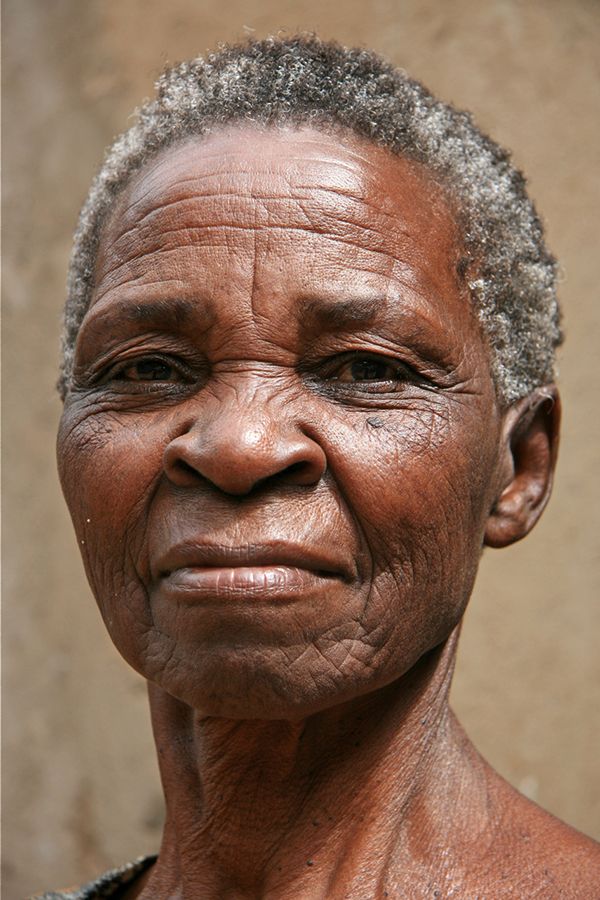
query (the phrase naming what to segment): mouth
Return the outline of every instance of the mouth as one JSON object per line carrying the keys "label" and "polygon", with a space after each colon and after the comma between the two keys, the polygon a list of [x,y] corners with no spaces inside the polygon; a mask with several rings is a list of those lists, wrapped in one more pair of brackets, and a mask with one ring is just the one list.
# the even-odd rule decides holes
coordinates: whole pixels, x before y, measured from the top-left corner
{"label": "mouth", "polygon": [[222,599],[283,601],[294,599],[324,588],[333,583],[353,580],[351,568],[324,551],[280,542],[265,544],[251,544],[234,548],[201,543],[184,543],[173,548],[159,560],[157,568],[161,590],[190,602],[201,600]]}

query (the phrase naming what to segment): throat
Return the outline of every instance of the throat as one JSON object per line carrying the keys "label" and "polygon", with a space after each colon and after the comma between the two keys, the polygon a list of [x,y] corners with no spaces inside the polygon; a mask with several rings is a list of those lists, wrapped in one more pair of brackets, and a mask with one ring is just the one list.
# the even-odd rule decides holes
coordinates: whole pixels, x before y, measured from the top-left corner
{"label": "throat", "polygon": [[398,841],[420,832],[417,820],[428,817],[429,797],[440,793],[440,771],[451,775],[448,759],[449,712],[447,702],[453,657],[447,645],[430,652],[404,678],[371,694],[297,722],[206,718],[153,685],[150,692],[154,728],[167,807],[167,816],[160,858],[149,884],[155,892],[161,878],[161,890],[174,896],[233,897],[291,897],[291,885],[296,885],[296,896],[314,896],[317,884],[351,881],[356,870],[374,869],[369,876],[378,882],[389,860],[398,855]]}

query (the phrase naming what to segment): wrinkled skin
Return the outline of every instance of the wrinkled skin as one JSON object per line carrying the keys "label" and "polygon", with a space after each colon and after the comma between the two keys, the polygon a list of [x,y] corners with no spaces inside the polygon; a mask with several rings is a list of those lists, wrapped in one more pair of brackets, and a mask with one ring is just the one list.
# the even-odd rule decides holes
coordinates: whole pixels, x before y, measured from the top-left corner
{"label": "wrinkled skin", "polygon": [[[425,652],[446,637],[459,618],[471,589],[494,491],[500,421],[484,343],[455,270],[460,253],[453,219],[432,188],[406,163],[393,160],[402,177],[389,191],[389,175],[353,148],[333,160],[320,139],[305,137],[300,148],[288,138],[273,146],[271,137],[257,141],[258,171],[248,171],[243,149],[221,158],[221,146],[199,153],[189,144],[162,158],[125,194],[105,232],[93,301],[77,345],[77,388],[69,402],[61,437],[61,457],[77,464],[76,497],[70,500],[91,580],[111,635],[130,663],[144,675],[207,714],[261,717],[302,716],[384,684],[404,673]],[[167,592],[160,580],[161,556],[181,542],[201,540],[234,548],[287,541],[323,554],[335,577],[323,579],[302,596],[194,604]],[[140,381],[135,363],[155,355],[172,365],[169,381]],[[352,382],[352,360],[371,360],[388,380]]]}
{"label": "wrinkled skin", "polygon": [[[529,532],[547,501],[556,453],[558,402],[552,385],[506,411],[499,407],[490,373],[489,354],[461,275],[461,236],[443,191],[416,165],[348,135],[235,128],[170,148],[141,170],[119,199],[102,232],[92,301],[77,340],[74,385],[67,398],[58,441],[60,474],[89,577],[110,635],[128,662],[148,679],[168,810],[163,850],[142,896],[241,897],[427,896],[426,883],[474,889],[462,849],[456,869],[439,873],[440,846],[452,857],[450,820],[461,806],[450,781],[470,784],[462,800],[479,832],[486,829],[482,809],[509,802],[487,774],[448,715],[447,698],[457,631],[485,543],[502,547]],[[307,873],[308,834],[323,850]],[[326,799],[333,828],[313,818]],[[351,783],[371,786],[341,805]],[[372,824],[355,833],[356,810]],[[406,804],[418,784],[420,803]]]}

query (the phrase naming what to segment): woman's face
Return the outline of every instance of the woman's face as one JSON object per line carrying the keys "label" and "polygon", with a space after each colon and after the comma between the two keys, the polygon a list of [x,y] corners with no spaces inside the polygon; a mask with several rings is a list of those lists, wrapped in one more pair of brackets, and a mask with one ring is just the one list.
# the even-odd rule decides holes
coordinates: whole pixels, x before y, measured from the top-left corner
{"label": "woman's face", "polygon": [[474,581],[486,520],[497,491],[500,422],[485,345],[457,269],[461,253],[457,228],[444,196],[420,168],[360,139],[314,132],[233,128],[168,149],[142,170],[123,193],[102,232],[92,301],[77,337],[75,385],[67,400],[57,443],[61,477],[91,584],[113,641],[134,669],[207,715],[278,718],[306,715],[390,683],[447,636],[460,619]]}

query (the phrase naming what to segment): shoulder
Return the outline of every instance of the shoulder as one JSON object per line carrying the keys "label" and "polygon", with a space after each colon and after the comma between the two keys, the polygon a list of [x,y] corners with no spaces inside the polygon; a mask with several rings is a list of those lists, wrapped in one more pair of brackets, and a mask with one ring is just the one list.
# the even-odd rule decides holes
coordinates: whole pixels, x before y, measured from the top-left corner
{"label": "shoulder", "polygon": [[30,898],[30,900],[102,900],[102,898],[117,898],[126,886],[131,885],[133,881],[150,868],[156,860],[156,855],[141,857],[116,869],[111,869],[92,881],[78,888],[71,888],[59,891],[52,891]]}
{"label": "shoulder", "polygon": [[465,897],[477,897],[481,900],[574,900],[600,900],[600,844],[558,819],[518,792],[481,757],[457,722],[453,720],[452,724],[459,761],[459,788],[455,801],[462,838],[457,841],[458,852],[456,873]]}
{"label": "shoulder", "polygon": [[526,896],[532,898],[563,898],[567,900],[600,900],[600,844],[564,823],[523,796],[494,772],[494,838],[502,865],[502,873],[506,875],[505,882],[512,890],[498,896]]}

